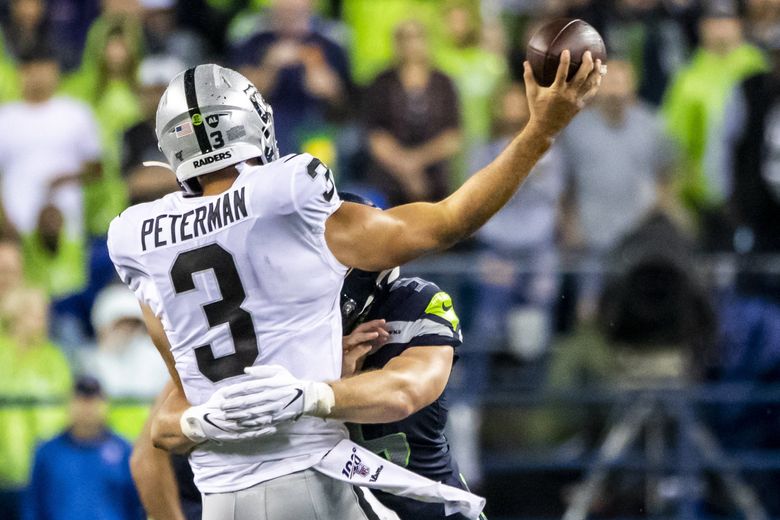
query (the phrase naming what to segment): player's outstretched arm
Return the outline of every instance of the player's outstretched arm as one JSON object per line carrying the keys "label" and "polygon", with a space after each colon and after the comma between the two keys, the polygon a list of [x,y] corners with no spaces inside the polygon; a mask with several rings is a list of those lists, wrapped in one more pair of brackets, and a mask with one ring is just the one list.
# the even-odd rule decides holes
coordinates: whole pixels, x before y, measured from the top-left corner
{"label": "player's outstretched arm", "polygon": [[184,516],[181,506],[176,482],[168,453],[153,446],[152,438],[152,421],[165,400],[175,387],[171,380],[166,386],[156,400],[150,412],[150,416],[134,446],[130,462],[131,473],[143,505],[149,517],[157,519],[178,520],[184,520]]}
{"label": "player's outstretched arm", "polygon": [[548,88],[540,87],[534,79],[529,63],[525,63],[525,79],[531,117],[525,128],[494,161],[471,177],[461,188],[440,203],[417,203],[399,206],[383,212],[363,205],[345,203],[327,220],[325,236],[329,247],[338,260],[345,265],[371,271],[384,269],[403,264],[426,253],[446,248],[471,235],[507,203],[558,134],[597,92],[601,82],[601,64],[599,59],[595,64],[589,51],[584,54],[581,67],[573,79],[567,82],[566,77],[571,59],[569,51],[563,51],[555,82]]}

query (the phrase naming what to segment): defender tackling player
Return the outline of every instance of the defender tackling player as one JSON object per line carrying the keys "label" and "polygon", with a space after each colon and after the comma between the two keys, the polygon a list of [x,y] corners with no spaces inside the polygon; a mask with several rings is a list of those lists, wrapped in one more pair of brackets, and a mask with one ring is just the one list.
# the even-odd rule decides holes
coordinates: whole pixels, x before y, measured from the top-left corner
{"label": "defender tackling player", "polygon": [[325,419],[350,406],[350,395],[334,396],[335,388],[324,382],[338,380],[341,363],[340,320],[337,297],[347,266],[378,272],[448,246],[471,234],[505,204],[553,139],[596,92],[601,81],[600,66],[586,52],[581,68],[571,81],[565,81],[571,56],[565,51],[552,87],[539,88],[526,64],[526,80],[532,117],[523,132],[492,162],[441,203],[403,205],[384,212],[356,204],[340,203],[329,169],[310,155],[291,155],[280,159],[273,134],[272,113],[252,84],[236,72],[213,65],[196,66],[174,78],[160,102],[156,127],[160,146],[185,191],[130,208],[112,222],[108,240],[110,253],[120,277],[140,299],[148,328],[176,383],[169,399],[195,405],[186,410],[181,424],[191,438],[201,438],[205,428],[231,428],[220,409],[209,408],[209,399],[228,384],[248,379],[245,367],[281,364],[295,376],[289,380],[303,383],[283,397],[299,420],[270,427],[251,441],[197,447],[189,456],[199,490],[204,494],[204,519],[254,518],[270,486],[277,497],[290,497],[285,506],[269,513],[269,518],[316,518],[324,506],[332,517],[366,519],[360,492],[310,469],[347,435],[341,421]]}
{"label": "defender tackling player", "polygon": [[[343,363],[341,387],[362,398],[362,403],[353,410],[343,410],[341,414],[369,424],[349,423],[350,437],[363,446],[397,464],[432,480],[468,490],[452,457],[444,431],[447,419],[447,401],[445,389],[461,338],[459,321],[449,296],[434,284],[418,278],[398,278],[398,269],[378,273],[353,270],[346,277],[342,291],[341,304],[345,359]],[[186,511],[186,518],[200,518],[199,501],[192,500],[191,477],[179,459],[175,461],[176,480],[182,492],[181,502],[176,494],[168,455],[152,446],[150,431],[148,427],[136,445],[133,457],[134,476],[148,513],[154,517],[177,519]],[[226,400],[222,407],[234,410],[229,416],[241,419],[249,432],[255,419],[263,420],[265,414],[264,403],[268,401],[265,384],[272,377],[263,377],[226,387],[222,393]],[[445,516],[443,505],[427,503],[376,491],[377,498],[403,520],[466,520],[462,515]],[[362,197],[344,193],[341,200],[363,204],[374,205]],[[162,420],[173,411],[162,409],[149,418]],[[353,377],[357,368],[367,371],[364,375]],[[168,418],[169,429],[178,421]]]}

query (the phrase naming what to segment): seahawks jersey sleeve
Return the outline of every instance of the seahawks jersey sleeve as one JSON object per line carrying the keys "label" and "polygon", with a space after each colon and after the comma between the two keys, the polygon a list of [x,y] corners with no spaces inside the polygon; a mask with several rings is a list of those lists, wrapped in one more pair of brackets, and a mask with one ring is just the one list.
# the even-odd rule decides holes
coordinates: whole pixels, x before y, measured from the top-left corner
{"label": "seahawks jersey sleeve", "polygon": [[257,183],[262,186],[256,192],[261,199],[273,201],[279,214],[299,214],[310,230],[316,233],[324,232],[326,219],[338,209],[341,203],[334,182],[331,170],[317,158],[308,153],[289,155],[267,166],[268,172],[263,174],[263,180],[258,179]]}
{"label": "seahawks jersey sleeve", "polygon": [[[399,346],[403,349],[415,346],[451,346],[456,348],[463,342],[459,318],[455,311],[451,297],[435,284],[418,278],[401,278],[392,284],[380,305],[372,309],[370,319],[386,319],[390,335],[389,343]],[[386,353],[398,354],[398,348],[388,348]]]}

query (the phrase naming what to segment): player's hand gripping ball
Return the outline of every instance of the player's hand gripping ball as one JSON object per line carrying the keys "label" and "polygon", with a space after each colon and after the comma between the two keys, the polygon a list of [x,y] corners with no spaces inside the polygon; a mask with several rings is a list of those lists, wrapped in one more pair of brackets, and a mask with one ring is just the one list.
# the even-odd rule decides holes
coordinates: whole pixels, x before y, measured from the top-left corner
{"label": "player's hand gripping ball", "polygon": [[567,81],[572,79],[581,65],[583,55],[587,50],[591,51],[594,62],[600,58],[603,67],[606,62],[607,56],[604,42],[598,31],[585,21],[578,19],[559,18],[543,25],[530,39],[527,49],[527,58],[532,68],[534,77],[540,86],[549,87],[554,82],[561,54],[567,48],[571,53],[571,61],[568,73]]}

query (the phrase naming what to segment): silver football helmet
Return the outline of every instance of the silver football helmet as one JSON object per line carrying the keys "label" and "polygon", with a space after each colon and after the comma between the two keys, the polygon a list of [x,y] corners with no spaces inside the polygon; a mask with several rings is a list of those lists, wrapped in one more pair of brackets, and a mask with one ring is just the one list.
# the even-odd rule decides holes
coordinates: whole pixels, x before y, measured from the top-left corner
{"label": "silver football helmet", "polygon": [[264,164],[277,160],[279,153],[275,135],[272,110],[251,82],[236,71],[213,64],[204,64],[186,70],[172,79],[159,103],[156,118],[156,133],[160,150],[165,156],[183,189],[192,194],[200,194],[201,188],[195,177],[215,171],[251,158],[257,158]]}

